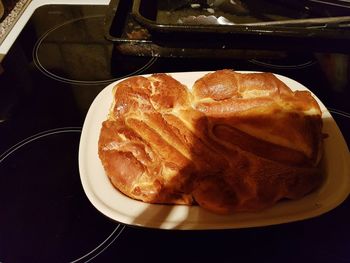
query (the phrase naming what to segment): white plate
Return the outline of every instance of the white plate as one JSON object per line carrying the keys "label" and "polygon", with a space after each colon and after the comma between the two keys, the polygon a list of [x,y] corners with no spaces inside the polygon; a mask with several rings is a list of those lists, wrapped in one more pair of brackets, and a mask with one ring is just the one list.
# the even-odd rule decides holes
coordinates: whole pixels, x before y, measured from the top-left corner
{"label": "white plate", "polygon": [[[350,191],[350,182],[349,151],[342,135],[333,118],[320,100],[316,98],[321,108],[323,114],[324,130],[329,136],[325,141],[325,153],[323,164],[326,177],[324,182],[319,189],[299,200],[287,201],[280,202],[268,209],[258,213],[241,213],[225,216],[213,214],[197,206],[167,205],[148,204],[128,198],[113,187],[105,173],[102,165],[98,156],[98,140],[102,122],[106,119],[113,99],[112,90],[117,82],[107,86],[94,100],[87,114],[81,136],[79,152],[79,165],[81,181],[87,197],[98,210],[108,217],[122,223],[146,227],[166,229],[224,229],[263,226],[291,222],[315,217],[333,209],[346,199]],[[190,88],[196,80],[208,72],[187,72],[183,73],[170,73],[173,77]],[[303,85],[289,78],[279,75],[275,75],[293,90],[308,90]]]}

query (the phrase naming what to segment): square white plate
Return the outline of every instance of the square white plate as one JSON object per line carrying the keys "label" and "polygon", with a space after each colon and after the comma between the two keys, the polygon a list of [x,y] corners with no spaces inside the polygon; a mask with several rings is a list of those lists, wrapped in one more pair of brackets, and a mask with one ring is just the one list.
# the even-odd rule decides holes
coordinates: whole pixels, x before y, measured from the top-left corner
{"label": "square white plate", "polygon": [[[99,93],[91,105],[84,123],[80,142],[79,155],[79,162],[80,176],[85,193],[92,204],[101,212],[108,217],[121,223],[153,228],[168,229],[222,229],[251,227],[272,225],[302,220],[320,215],[333,209],[346,199],[350,191],[350,155],[345,141],[333,118],[320,100],[314,95],[322,110],[324,127],[323,132],[329,135],[324,144],[325,152],[322,164],[325,176],[322,186],[302,199],[290,201],[282,201],[270,208],[257,213],[238,213],[230,215],[216,215],[196,206],[150,204],[135,200],[124,195],[114,188],[104,171],[102,164],[98,156],[98,141],[102,122],[107,118],[113,98],[112,90],[118,81],[109,85]],[[194,82],[208,72],[186,72],[182,73],[169,73],[177,80],[191,88]],[[309,90],[299,83],[287,77],[274,74],[293,90]],[[240,73],[251,73],[246,71]]]}

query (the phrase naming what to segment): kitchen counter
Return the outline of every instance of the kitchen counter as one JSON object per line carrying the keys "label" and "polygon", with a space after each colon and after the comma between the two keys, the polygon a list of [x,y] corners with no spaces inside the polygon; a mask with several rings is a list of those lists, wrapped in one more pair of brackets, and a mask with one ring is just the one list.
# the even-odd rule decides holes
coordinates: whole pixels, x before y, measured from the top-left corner
{"label": "kitchen counter", "polygon": [[18,19],[24,11],[27,6],[30,2],[30,0],[19,0],[12,9],[10,6],[11,11],[8,14],[6,11],[6,7],[4,7],[4,9],[3,18],[1,18],[0,29],[0,43],[2,42],[13,27]]}

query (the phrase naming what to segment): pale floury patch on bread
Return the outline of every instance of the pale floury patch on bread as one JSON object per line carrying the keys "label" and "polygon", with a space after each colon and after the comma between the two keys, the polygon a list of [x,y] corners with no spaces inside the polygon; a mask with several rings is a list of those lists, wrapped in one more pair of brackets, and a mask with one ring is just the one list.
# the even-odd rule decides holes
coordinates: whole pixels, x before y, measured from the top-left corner
{"label": "pale floury patch on bread", "polygon": [[293,199],[302,197],[317,187],[322,179],[318,165],[322,152],[322,119],[320,107],[308,91],[293,91],[271,73],[257,73],[243,74],[228,70],[220,70],[204,76],[196,81],[191,91],[185,86],[167,74],[155,74],[147,78],[139,76],[129,78],[117,84],[114,90],[114,99],[108,119],[102,124],[99,142],[99,155],[107,175],[115,187],[129,197],[146,202],[155,203],[199,205],[213,212],[224,214],[241,211],[257,211],[273,205],[278,201],[285,198]]}

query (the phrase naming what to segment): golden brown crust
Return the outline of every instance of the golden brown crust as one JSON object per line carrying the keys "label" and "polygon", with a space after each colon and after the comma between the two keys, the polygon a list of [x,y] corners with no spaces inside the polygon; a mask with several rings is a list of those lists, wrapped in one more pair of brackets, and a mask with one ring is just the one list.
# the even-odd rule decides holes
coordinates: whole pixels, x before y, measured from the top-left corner
{"label": "golden brown crust", "polygon": [[115,100],[108,120],[103,123],[99,141],[99,155],[105,170],[114,186],[129,197],[151,203],[188,204],[197,204],[211,211],[223,214],[239,211],[257,211],[270,206],[284,198],[300,198],[314,189],[322,180],[317,166],[322,150],[322,122],[320,108],[309,92],[300,91],[294,92],[271,73],[240,74],[230,70],[221,70],[204,76],[196,81],[191,92],[185,86],[167,74],[155,74],[149,77],[133,77],[119,83],[114,90]]}

